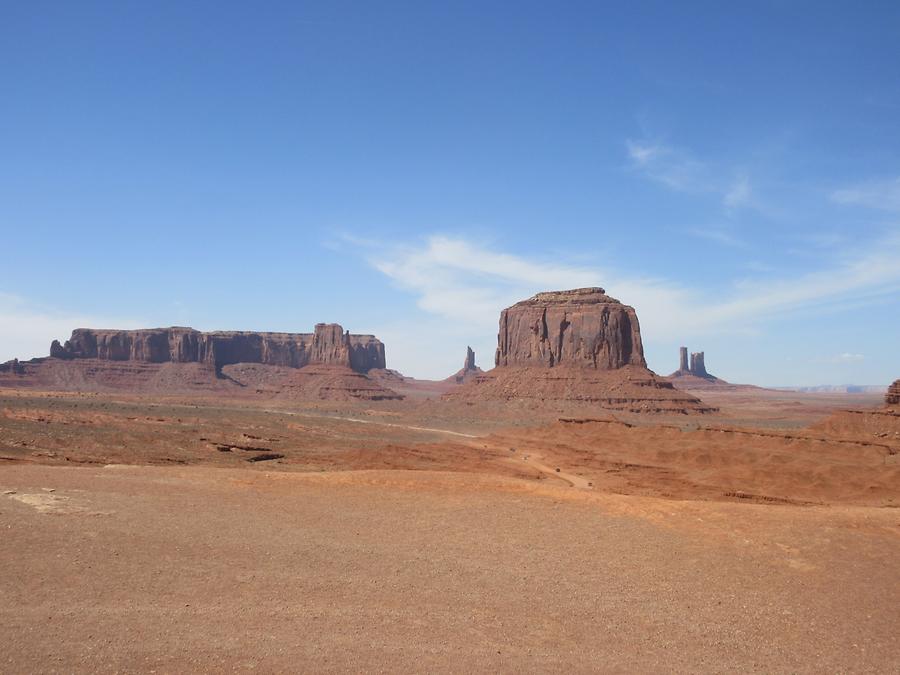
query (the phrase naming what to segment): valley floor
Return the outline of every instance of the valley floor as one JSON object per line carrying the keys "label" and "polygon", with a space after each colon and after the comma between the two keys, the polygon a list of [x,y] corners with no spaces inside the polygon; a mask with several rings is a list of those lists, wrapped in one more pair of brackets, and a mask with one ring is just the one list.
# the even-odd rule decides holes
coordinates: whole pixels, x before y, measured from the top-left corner
{"label": "valley floor", "polygon": [[893,672],[900,668],[900,509],[894,417],[823,417],[788,438],[768,429],[715,431],[716,419],[672,425],[609,421],[542,421],[539,426],[465,418],[461,410],[442,418],[437,408],[280,410],[172,401],[152,403],[108,397],[6,392],[0,399],[0,672],[231,671],[493,671]]}

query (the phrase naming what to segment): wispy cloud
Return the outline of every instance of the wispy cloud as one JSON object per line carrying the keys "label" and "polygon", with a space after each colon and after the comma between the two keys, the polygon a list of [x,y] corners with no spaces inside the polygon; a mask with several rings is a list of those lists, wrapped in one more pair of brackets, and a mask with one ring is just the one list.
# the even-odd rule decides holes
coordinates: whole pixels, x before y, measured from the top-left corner
{"label": "wispy cloud", "polygon": [[495,321],[499,308],[542,289],[598,285],[603,276],[598,270],[582,266],[530,260],[507,253],[494,251],[464,239],[433,235],[418,247],[403,246],[370,248],[368,259],[372,265],[402,288],[417,293],[419,308],[459,321],[479,323],[487,319]]}
{"label": "wispy cloud", "polygon": [[628,140],[625,145],[633,167],[651,179],[661,183],[669,188],[677,191],[699,193],[712,191],[707,166],[694,158],[688,152],[663,144],[644,140],[640,141]]}
{"label": "wispy cloud", "polygon": [[429,237],[419,246],[384,246],[368,250],[369,262],[401,288],[415,294],[419,307],[427,312],[493,332],[500,309],[538,291],[596,285],[637,308],[647,340],[668,340],[703,334],[755,331],[772,319],[799,311],[822,312],[839,305],[845,308],[900,293],[900,232],[848,254],[841,260],[808,274],[767,278],[763,281],[738,280],[712,291],[685,286],[663,278],[631,275],[615,268],[565,264],[500,252],[470,240],[437,235]]}
{"label": "wispy cloud", "polygon": [[132,319],[104,317],[67,312],[38,306],[17,295],[0,292],[0,362],[15,358],[26,359],[38,356],[47,356],[52,339],[62,340],[68,337],[73,329],[79,327],[110,327],[127,329],[140,327],[141,323]]}
{"label": "wispy cloud", "polygon": [[840,189],[834,191],[831,195],[833,201],[841,204],[863,206],[869,208],[894,212],[900,212],[900,177],[895,178],[872,180],[860,183]]}
{"label": "wispy cloud", "polygon": [[714,242],[726,246],[738,248],[746,248],[748,245],[746,241],[736,236],[730,230],[714,228],[690,228],[684,231],[690,236]]}
{"label": "wispy cloud", "polygon": [[752,191],[749,179],[746,175],[739,175],[735,180],[728,188],[723,198],[723,204],[730,209],[735,209],[746,206],[750,204]]}
{"label": "wispy cloud", "polygon": [[755,206],[753,191],[750,179],[746,172],[733,167],[724,167],[698,158],[689,151],[659,142],[647,140],[630,140],[626,140],[626,150],[632,169],[639,171],[648,178],[664,185],[673,191],[697,194],[709,194],[717,196],[727,213],[743,208]]}

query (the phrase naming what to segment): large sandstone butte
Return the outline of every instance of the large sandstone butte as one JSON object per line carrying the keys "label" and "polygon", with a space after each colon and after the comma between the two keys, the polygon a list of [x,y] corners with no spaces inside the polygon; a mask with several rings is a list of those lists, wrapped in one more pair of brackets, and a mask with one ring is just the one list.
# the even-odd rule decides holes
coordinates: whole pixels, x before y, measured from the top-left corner
{"label": "large sandstone butte", "polygon": [[639,322],[634,309],[607,295],[603,289],[594,287],[541,293],[501,311],[494,369],[447,395],[450,399],[475,400],[512,400],[567,401],[593,404],[601,408],[634,412],[678,413],[710,412],[715,411],[695,397],[675,389],[672,383],[658,376],[647,368],[642,346]]}
{"label": "large sandstone butte", "polygon": [[889,406],[900,406],[900,379],[896,379],[890,386],[885,396],[885,403]]}
{"label": "large sandstone butte", "polygon": [[345,366],[363,374],[374,368],[385,369],[384,345],[372,335],[352,335],[337,324],[319,323],[312,334],[230,331],[204,333],[190,328],[178,327],[132,330],[112,330],[76,329],[63,346],[56,339],[50,346],[50,357],[65,359],[94,359],[116,361],[199,363],[209,364],[219,369],[226,365],[241,363],[255,363],[296,368],[317,364]]}
{"label": "large sandstone butte", "polygon": [[206,333],[183,327],[125,330],[76,329],[64,344],[54,340],[50,349],[50,357],[23,362],[12,361],[0,367],[0,386],[32,387],[84,391],[120,390],[158,394],[207,393],[221,395],[340,400],[358,399],[375,400],[398,399],[403,397],[367,376],[386,367],[384,345],[372,335],[352,335],[337,324],[317,324],[312,334],[231,331]]}
{"label": "large sandstone butte", "polygon": [[495,366],[547,366],[570,365],[606,370],[617,369],[627,365],[646,367],[637,316],[634,309],[606,295],[604,289],[595,287],[562,291],[538,293],[530,299],[519,302],[501,312]]}

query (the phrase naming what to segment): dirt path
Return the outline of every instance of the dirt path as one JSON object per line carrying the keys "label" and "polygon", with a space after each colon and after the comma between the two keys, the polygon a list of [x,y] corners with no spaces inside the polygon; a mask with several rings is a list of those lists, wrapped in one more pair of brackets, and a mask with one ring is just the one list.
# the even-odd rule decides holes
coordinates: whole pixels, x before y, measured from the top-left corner
{"label": "dirt path", "polygon": [[352,417],[305,413],[278,410],[264,409],[263,412],[316,419],[332,419],[364,424],[370,424],[379,426],[397,428],[409,430],[443,434],[467,438],[477,438],[480,436],[473,434],[469,434],[450,430],[384,422],[375,420],[367,420]]}
{"label": "dirt path", "polygon": [[522,462],[539,470],[549,476],[559,478],[569,483],[572,487],[589,490],[593,489],[592,483],[585,478],[558,468],[552,468],[541,461],[545,458],[535,455],[524,455],[521,459]]}

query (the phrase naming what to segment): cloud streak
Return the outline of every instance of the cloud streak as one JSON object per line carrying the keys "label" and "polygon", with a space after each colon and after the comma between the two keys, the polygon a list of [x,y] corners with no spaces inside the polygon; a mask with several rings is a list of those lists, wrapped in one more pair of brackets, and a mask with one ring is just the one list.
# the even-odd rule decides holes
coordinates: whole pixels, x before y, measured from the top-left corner
{"label": "cloud streak", "polygon": [[887,179],[872,180],[836,190],[831,195],[832,201],[845,205],[862,206],[868,208],[900,213],[900,177]]}
{"label": "cloud streak", "polygon": [[426,312],[493,334],[500,309],[539,291],[586,286],[600,286],[637,309],[647,341],[679,340],[698,335],[756,332],[773,319],[797,312],[825,312],[889,297],[900,291],[900,232],[814,272],[801,275],[734,281],[713,292],[685,286],[664,278],[631,275],[611,267],[577,265],[524,257],[500,251],[465,239],[433,234],[417,246],[389,246],[367,251],[370,264],[400,288],[416,296],[418,306]]}
{"label": "cloud streak", "polygon": [[[740,209],[754,206],[753,191],[749,176],[741,171],[723,170],[697,158],[688,151],[661,143],[647,140],[630,140],[626,140],[626,150],[632,169],[674,191],[692,194],[707,194],[717,196],[726,212],[733,212]],[[735,176],[732,180],[723,179],[729,173]]]}

